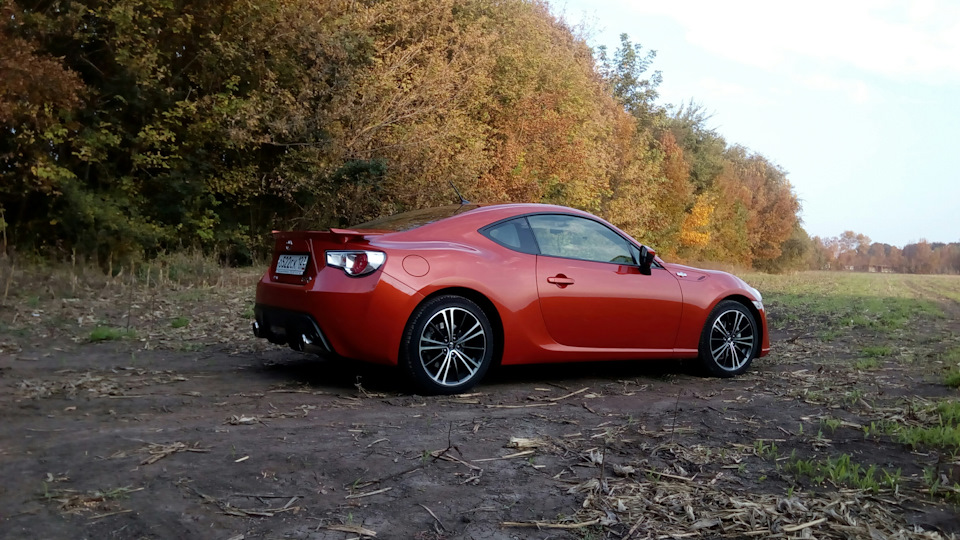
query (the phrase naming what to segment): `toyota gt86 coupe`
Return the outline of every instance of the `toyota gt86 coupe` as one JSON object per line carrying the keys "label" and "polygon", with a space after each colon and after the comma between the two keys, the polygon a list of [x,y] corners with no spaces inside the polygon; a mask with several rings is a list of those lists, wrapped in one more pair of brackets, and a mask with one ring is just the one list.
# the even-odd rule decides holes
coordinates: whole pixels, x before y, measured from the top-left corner
{"label": "toyota gt86 coupe", "polygon": [[340,230],[276,232],[272,264],[257,286],[254,329],[255,336],[305,352],[398,366],[421,393],[456,394],[474,386],[494,363],[506,365],[577,361],[648,359],[697,359],[708,374],[726,378],[745,372],[754,358],[770,352],[766,318],[760,292],[731,274],[668,263],[610,223],[580,210],[543,204],[463,204],[407,212]]}

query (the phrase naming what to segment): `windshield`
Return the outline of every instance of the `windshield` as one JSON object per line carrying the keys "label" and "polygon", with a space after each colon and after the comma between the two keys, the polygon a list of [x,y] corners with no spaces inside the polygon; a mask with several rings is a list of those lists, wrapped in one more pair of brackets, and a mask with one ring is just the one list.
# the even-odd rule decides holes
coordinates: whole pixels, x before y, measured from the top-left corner
{"label": "windshield", "polygon": [[409,230],[477,208],[479,204],[471,204],[463,205],[458,204],[410,211],[372,220],[349,228],[353,230],[383,230],[396,232]]}

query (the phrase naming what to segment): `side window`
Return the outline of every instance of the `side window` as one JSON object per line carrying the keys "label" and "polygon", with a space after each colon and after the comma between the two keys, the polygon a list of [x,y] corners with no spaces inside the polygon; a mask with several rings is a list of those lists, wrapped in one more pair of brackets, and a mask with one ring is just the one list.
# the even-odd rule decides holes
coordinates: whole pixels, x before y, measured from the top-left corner
{"label": "side window", "polygon": [[528,224],[524,218],[517,218],[490,226],[483,229],[480,232],[497,243],[506,247],[520,252],[534,254],[536,253],[536,246]]}
{"label": "side window", "polygon": [[611,263],[630,264],[636,263],[630,243],[613,231],[600,223],[581,217],[565,215],[535,215],[527,218],[542,254],[561,257]]}

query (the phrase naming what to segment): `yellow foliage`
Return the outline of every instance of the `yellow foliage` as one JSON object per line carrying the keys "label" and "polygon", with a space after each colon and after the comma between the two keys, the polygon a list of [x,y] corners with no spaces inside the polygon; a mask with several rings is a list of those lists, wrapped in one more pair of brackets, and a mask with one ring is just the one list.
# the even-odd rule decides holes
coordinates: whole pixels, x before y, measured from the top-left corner
{"label": "yellow foliage", "polygon": [[681,228],[680,241],[682,246],[687,247],[703,247],[707,245],[712,237],[709,228],[713,214],[715,209],[715,205],[709,196],[700,195],[689,214],[686,215]]}

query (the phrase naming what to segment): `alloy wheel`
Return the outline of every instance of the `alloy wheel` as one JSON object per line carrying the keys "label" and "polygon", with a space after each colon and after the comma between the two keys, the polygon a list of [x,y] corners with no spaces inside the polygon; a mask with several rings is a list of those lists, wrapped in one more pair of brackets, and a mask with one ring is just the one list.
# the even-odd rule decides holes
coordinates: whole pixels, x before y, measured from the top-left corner
{"label": "alloy wheel", "polygon": [[482,323],[473,313],[460,307],[445,307],[432,316],[423,327],[418,344],[419,359],[428,377],[437,384],[443,386],[456,386],[464,383],[476,375],[483,363],[488,345],[487,336]]}
{"label": "alloy wheel", "polygon": [[735,309],[730,309],[720,314],[715,320],[711,328],[709,341],[710,353],[717,366],[724,370],[733,372],[741,368],[751,359],[756,343],[757,335],[753,323],[745,313]]}

